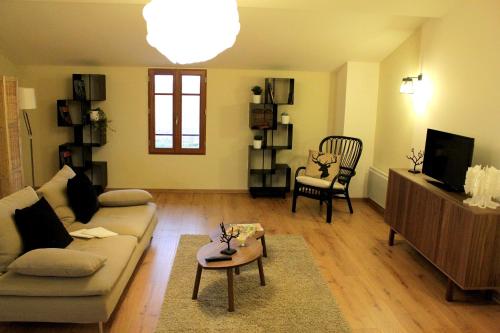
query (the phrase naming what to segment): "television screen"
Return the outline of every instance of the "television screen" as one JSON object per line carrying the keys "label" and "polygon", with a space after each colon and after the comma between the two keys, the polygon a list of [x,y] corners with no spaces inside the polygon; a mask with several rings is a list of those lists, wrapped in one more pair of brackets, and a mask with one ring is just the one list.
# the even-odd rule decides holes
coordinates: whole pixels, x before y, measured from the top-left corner
{"label": "television screen", "polygon": [[463,191],[467,169],[471,166],[474,146],[474,139],[469,137],[462,136],[432,129],[428,129],[427,131],[423,167],[423,173],[433,178],[442,182],[449,190],[458,191]]}

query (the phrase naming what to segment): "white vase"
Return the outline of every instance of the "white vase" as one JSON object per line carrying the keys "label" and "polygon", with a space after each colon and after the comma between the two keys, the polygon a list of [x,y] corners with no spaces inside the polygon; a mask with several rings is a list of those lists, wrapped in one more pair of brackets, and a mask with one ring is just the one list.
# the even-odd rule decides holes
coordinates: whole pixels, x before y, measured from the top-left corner
{"label": "white vase", "polygon": [[254,149],[261,149],[262,145],[262,140],[253,140],[253,145]]}
{"label": "white vase", "polygon": [[89,113],[89,117],[91,121],[95,122],[99,120],[99,111],[90,111]]}
{"label": "white vase", "polygon": [[290,116],[286,115],[282,115],[281,118],[281,123],[284,124],[289,124],[290,122]]}
{"label": "white vase", "polygon": [[259,104],[260,104],[262,100],[262,95],[253,95],[252,97],[253,97],[252,101],[254,102],[252,103]]}

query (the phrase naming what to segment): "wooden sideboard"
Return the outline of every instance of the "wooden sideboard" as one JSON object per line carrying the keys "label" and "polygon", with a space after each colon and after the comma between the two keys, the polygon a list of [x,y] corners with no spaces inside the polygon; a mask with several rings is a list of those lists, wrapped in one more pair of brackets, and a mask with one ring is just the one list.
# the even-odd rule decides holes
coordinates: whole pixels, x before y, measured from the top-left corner
{"label": "wooden sideboard", "polygon": [[446,299],[450,302],[453,298],[453,289],[455,285],[465,290],[495,289],[500,288],[500,209],[481,209],[463,204],[464,194],[447,192],[427,182],[430,178],[421,174],[414,175],[405,169],[390,169],[385,214],[385,222],[390,226],[389,245],[393,246],[395,233],[399,234],[405,238],[411,246],[419,252],[448,277],[448,284],[446,292]]}

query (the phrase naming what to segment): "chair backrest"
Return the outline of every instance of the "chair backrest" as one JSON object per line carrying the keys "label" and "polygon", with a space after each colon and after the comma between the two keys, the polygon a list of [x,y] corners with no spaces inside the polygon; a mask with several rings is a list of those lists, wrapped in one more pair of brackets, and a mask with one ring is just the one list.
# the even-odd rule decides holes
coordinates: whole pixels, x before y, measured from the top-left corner
{"label": "chair backrest", "polygon": [[345,184],[349,182],[354,173],[356,167],[361,155],[362,149],[362,141],[357,138],[342,136],[328,136],[322,140],[319,146],[319,151],[342,155],[340,167],[341,167],[339,178],[339,183]]}

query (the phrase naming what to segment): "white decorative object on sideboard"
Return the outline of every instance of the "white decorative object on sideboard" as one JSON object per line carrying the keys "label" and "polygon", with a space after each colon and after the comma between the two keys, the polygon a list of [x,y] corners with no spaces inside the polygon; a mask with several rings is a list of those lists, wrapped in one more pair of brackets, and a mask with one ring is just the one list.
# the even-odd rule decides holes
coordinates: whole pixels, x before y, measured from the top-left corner
{"label": "white decorative object on sideboard", "polygon": [[500,203],[493,201],[493,198],[500,197],[500,170],[493,167],[483,167],[480,165],[476,165],[476,166],[468,168],[464,188],[466,193],[472,195],[472,197],[464,200],[464,203],[470,206],[476,206],[480,208],[490,208],[494,209],[500,206]]}

